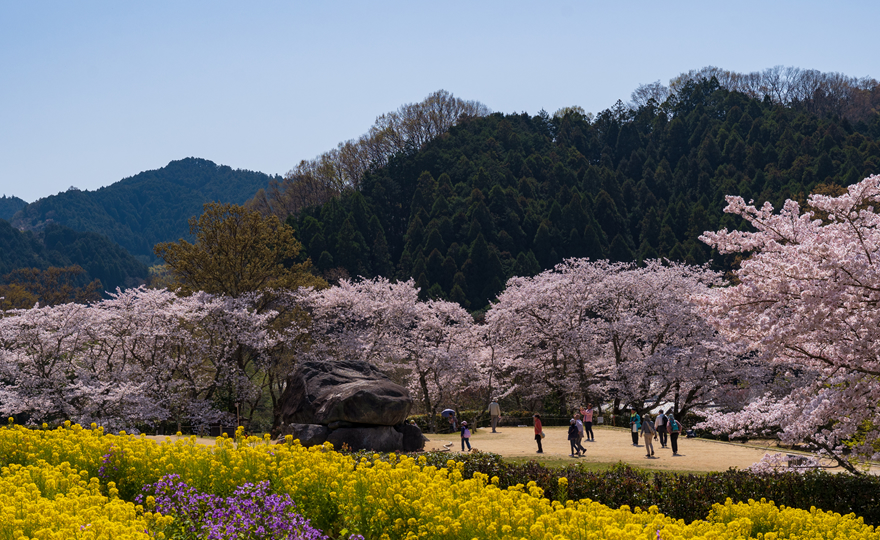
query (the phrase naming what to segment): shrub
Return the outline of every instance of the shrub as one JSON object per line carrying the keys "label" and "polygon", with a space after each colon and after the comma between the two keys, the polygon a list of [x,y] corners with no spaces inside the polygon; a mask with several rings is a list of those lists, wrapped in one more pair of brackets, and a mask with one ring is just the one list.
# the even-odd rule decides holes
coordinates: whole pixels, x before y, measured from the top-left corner
{"label": "shrub", "polygon": [[[702,475],[642,471],[621,463],[606,471],[591,471],[583,464],[575,464],[560,468],[549,468],[534,461],[520,464],[504,462],[499,456],[482,452],[455,456],[465,477],[478,473],[498,477],[498,487],[503,488],[534,482],[549,498],[557,491],[558,479],[565,476],[568,483],[567,498],[576,500],[587,498],[614,508],[624,506],[647,508],[653,505],[668,516],[689,521],[704,519],[714,504],[722,504],[729,498],[736,502],[766,499],[785,506],[807,510],[814,507],[843,514],[855,513],[871,525],[880,524],[880,478],[873,476],[857,476],[816,471],[804,474],[792,473],[755,473],[733,469]],[[427,453],[427,463],[441,467],[450,454]]]}

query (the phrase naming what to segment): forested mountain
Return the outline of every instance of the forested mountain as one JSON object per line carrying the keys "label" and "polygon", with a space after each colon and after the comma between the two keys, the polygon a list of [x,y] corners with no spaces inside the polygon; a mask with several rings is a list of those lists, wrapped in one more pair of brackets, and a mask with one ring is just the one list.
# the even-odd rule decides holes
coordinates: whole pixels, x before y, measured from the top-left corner
{"label": "forested mountain", "polygon": [[368,169],[356,188],[349,188],[323,205],[310,207],[289,218],[312,261],[327,275],[414,277],[425,296],[454,300],[474,311],[485,307],[511,275],[533,275],[569,257],[608,258],[619,262],[661,257],[701,264],[713,258],[716,267],[727,268],[733,261],[716,255],[696,238],[705,230],[744,227],[742,219],[723,214],[725,195],[736,194],[777,205],[786,198],[801,199],[814,190],[833,192],[880,170],[880,88],[854,89],[862,105],[858,114],[837,115],[835,106],[818,109],[802,98],[783,103],[766,95],[761,99],[727,89],[714,77],[689,79],[664,92],[662,104],[650,96],[639,106],[618,105],[593,117],[574,107],[553,115],[499,114],[467,119],[420,148],[399,153],[382,166]]}
{"label": "forested mountain", "polygon": [[14,196],[8,197],[4,195],[0,199],[0,219],[9,221],[13,216],[17,212],[27,205],[26,201]]}
{"label": "forested mountain", "polygon": [[44,269],[51,267],[68,267],[77,264],[86,271],[81,280],[86,283],[98,278],[101,282],[102,290],[113,290],[117,287],[128,287],[143,283],[148,277],[147,267],[119,246],[98,233],[79,232],[57,224],[48,224],[43,230],[35,232],[21,232],[14,228],[5,220],[0,221],[0,280],[15,269],[24,268],[33,268]]}
{"label": "forested mountain", "polygon": [[25,230],[40,230],[51,223],[61,224],[78,231],[94,232],[105,235],[143,262],[149,264],[154,262],[153,247],[157,242],[189,238],[188,218],[202,214],[203,203],[215,201],[242,204],[259,190],[267,186],[272,178],[266,174],[221,166],[204,159],[188,158],[177,161],[173,161],[161,169],[146,171],[94,191],[69,190],[37,201],[28,205],[15,215],[11,222],[14,227]]}
{"label": "forested mountain", "polygon": [[481,102],[464,100],[444,90],[440,90],[429,95],[421,102],[401,105],[397,110],[379,116],[366,134],[339,144],[337,148],[324,153],[311,160],[303,160],[279,181],[271,181],[268,190],[260,190],[247,205],[267,215],[272,214],[283,220],[307,207],[325,203],[346,189],[360,189],[361,180],[368,169],[385,166],[394,155],[418,150],[459,123],[488,115],[491,111]]}

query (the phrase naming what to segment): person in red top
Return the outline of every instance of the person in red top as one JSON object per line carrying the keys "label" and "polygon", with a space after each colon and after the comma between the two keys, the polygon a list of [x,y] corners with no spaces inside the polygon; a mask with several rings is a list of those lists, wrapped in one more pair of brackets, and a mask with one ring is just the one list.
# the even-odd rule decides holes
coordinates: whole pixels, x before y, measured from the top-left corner
{"label": "person in red top", "polygon": [[540,419],[540,415],[536,413],[534,416],[534,425],[535,439],[537,443],[538,448],[537,453],[543,453],[542,444],[542,439],[543,435],[542,424]]}
{"label": "person in red top", "polygon": [[582,421],[584,425],[584,429],[586,440],[594,442],[594,436],[592,428],[593,418],[593,408],[590,402],[586,407],[581,410]]}

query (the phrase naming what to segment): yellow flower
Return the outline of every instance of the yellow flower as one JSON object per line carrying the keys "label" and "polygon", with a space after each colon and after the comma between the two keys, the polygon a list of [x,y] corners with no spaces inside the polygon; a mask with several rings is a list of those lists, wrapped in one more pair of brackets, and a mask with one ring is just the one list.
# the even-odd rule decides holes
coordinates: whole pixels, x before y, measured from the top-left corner
{"label": "yellow flower", "polygon": [[[809,511],[778,507],[771,501],[716,504],[706,519],[687,524],[660,514],[657,507],[613,509],[590,500],[551,502],[535,482],[499,490],[499,479],[478,473],[464,479],[463,464],[450,461],[447,468],[428,467],[424,456],[416,459],[406,456],[384,457],[377,454],[356,463],[352,457],[332,451],[329,445],[307,448],[289,440],[278,446],[265,437],[234,441],[220,437],[213,445],[199,445],[193,437],[166,444],[123,433],[114,435],[68,423],[60,429],[38,431],[15,425],[0,428],[0,456],[18,456],[0,469],[0,538],[112,538],[121,540],[159,538],[173,519],[155,513],[155,499],[148,497],[143,508],[126,502],[146,484],[156,482],[164,472],[178,473],[183,481],[199,489],[226,495],[243,483],[270,480],[277,491],[290,495],[297,503],[297,510],[325,529],[395,539],[435,538],[466,539],[563,538],[654,539],[659,530],[662,538],[704,539],[826,537],[880,540],[876,531],[854,515],[843,516],[814,509]],[[108,453],[119,472],[102,485],[97,474]],[[561,493],[569,487],[567,478],[557,480]]]}

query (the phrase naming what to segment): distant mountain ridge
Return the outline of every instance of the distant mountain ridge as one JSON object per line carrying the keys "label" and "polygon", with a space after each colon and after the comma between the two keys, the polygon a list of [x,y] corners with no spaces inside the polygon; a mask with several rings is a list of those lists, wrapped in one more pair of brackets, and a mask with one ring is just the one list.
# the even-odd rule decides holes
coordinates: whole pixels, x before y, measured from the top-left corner
{"label": "distant mountain ridge", "polygon": [[20,230],[40,231],[53,222],[78,231],[98,233],[119,244],[143,263],[151,264],[156,261],[152,250],[155,243],[189,237],[188,218],[202,214],[203,203],[216,201],[228,203],[242,204],[275,178],[263,173],[232,168],[216,164],[209,160],[192,157],[171,162],[165,167],[140,173],[94,191],[71,190],[38,200],[20,209],[11,219],[12,226]]}
{"label": "distant mountain ridge", "polygon": [[14,214],[26,206],[27,202],[17,197],[13,196],[8,197],[4,195],[0,198],[0,219],[10,221]]}

